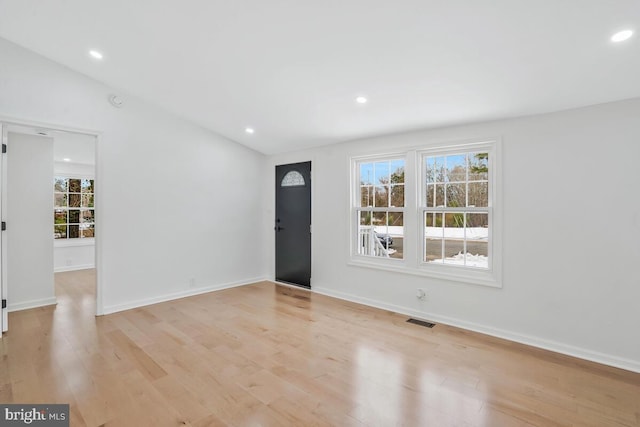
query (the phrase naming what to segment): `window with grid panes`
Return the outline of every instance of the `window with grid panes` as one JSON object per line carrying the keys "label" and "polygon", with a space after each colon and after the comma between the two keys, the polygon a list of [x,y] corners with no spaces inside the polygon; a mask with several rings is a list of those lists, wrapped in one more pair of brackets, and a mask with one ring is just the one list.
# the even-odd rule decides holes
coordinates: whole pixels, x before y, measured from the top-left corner
{"label": "window with grid panes", "polygon": [[421,148],[414,148],[389,156],[364,156],[351,158],[352,193],[351,222],[351,252],[349,264],[496,287],[501,287],[501,212],[498,198],[499,192],[500,143],[497,139],[482,142],[453,143]]}
{"label": "window with grid panes", "polygon": [[357,173],[359,183],[357,187],[357,201],[354,212],[358,224],[356,250],[358,255],[372,257],[399,259],[403,259],[405,192],[405,158],[389,158],[387,159],[364,160],[356,163]]}
{"label": "window with grid panes", "polygon": [[73,178],[57,176],[54,179],[54,239],[63,239],[90,238],[94,237],[95,224],[94,215],[94,179]]}
{"label": "window with grid panes", "polygon": [[451,151],[439,153],[426,153],[422,155],[422,166],[424,173],[424,192],[422,199],[421,215],[424,221],[424,232],[422,238],[424,242],[423,262],[436,263],[460,267],[488,269],[490,260],[489,245],[490,228],[489,177],[489,153],[485,151]]}

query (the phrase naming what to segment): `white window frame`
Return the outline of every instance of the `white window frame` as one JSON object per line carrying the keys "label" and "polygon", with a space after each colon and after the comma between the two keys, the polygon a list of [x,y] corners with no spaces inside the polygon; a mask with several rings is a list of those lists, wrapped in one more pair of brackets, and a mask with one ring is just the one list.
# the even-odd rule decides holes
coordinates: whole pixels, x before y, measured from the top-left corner
{"label": "white window frame", "polygon": [[[350,254],[348,265],[378,269],[451,281],[502,288],[502,184],[501,179],[502,157],[502,143],[500,138],[484,138],[470,141],[441,142],[417,147],[408,147],[404,150],[381,154],[351,157],[349,162],[351,183],[350,200]],[[424,212],[431,209],[426,207],[426,172],[423,160],[425,156],[458,154],[466,152],[489,152],[488,166],[489,170],[489,206],[481,209],[489,212],[489,268],[486,269],[425,262],[424,257],[425,250],[424,225]],[[360,182],[358,174],[360,163],[405,158],[405,205],[403,213],[404,224],[403,259],[393,259],[358,255],[358,230],[359,190]],[[459,212],[460,208],[453,208]]]}
{"label": "white window frame", "polygon": [[[366,264],[373,262],[391,266],[396,265],[401,265],[405,263],[406,256],[403,252],[403,259],[388,257],[378,257],[359,254],[360,237],[359,234],[359,219],[358,212],[364,210],[374,212],[398,212],[403,214],[403,240],[406,236],[407,190],[406,176],[407,160],[406,153],[399,153],[389,153],[370,156],[362,156],[352,158],[350,163],[352,188],[351,195],[350,209],[351,237],[350,241],[351,253],[351,257],[361,263]],[[404,197],[405,201],[404,206],[400,207],[364,207],[360,205],[360,178],[359,173],[360,165],[366,163],[373,163],[383,161],[392,161],[395,160],[404,160],[405,168]]]}
{"label": "white window frame", "polygon": [[[420,179],[418,208],[419,230],[421,230],[419,250],[420,254],[418,268],[435,277],[500,287],[500,262],[501,256],[496,238],[500,233],[495,231],[499,223],[496,218],[499,195],[498,171],[501,163],[499,159],[499,141],[492,140],[480,142],[460,144],[453,144],[423,149],[417,152],[417,159],[419,166]],[[478,212],[488,213],[488,258],[489,262],[488,269],[426,262],[424,258],[425,250],[425,240],[424,231],[426,226],[424,220],[426,212],[435,213],[465,212],[469,213]],[[488,206],[475,208],[469,207],[428,207],[426,197],[426,169],[424,163],[426,157],[474,153],[483,152],[488,153]]]}
{"label": "white window frame", "polygon": [[[83,223],[80,218],[78,225],[83,224],[94,225],[94,236],[90,237],[83,237],[81,231],[79,237],[68,237],[68,225],[75,225],[75,223],[56,224],[54,218],[54,230],[56,225],[67,225],[67,234],[65,238],[54,238],[54,243],[56,247],[71,246],[86,246],[93,244],[95,237],[95,177],[81,174],[59,173],[55,173],[53,178],[63,178],[69,180],[73,179],[86,180],[92,180],[94,183],[92,192],[82,192],[82,187],[80,193],[71,193],[68,187],[66,192],[57,192],[54,184],[54,199],[56,194],[66,194],[67,198],[67,207],[56,207],[54,202],[53,213],[58,209],[63,209],[67,211],[67,221],[69,218],[69,210],[78,210],[81,217],[82,212],[88,210],[93,211],[94,217],[94,221]],[[94,206],[82,208],[82,201],[81,206],[76,209],[69,206],[70,194],[80,194],[81,200],[83,195],[88,194],[92,194],[94,198]]]}

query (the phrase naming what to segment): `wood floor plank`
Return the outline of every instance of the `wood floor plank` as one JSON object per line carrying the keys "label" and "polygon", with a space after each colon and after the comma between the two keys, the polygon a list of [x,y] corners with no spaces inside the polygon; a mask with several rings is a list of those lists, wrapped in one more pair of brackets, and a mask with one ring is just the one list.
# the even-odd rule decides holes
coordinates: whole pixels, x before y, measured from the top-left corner
{"label": "wood floor plank", "polygon": [[168,374],[132,340],[123,332],[119,330],[108,332],[108,336],[116,346],[126,354],[131,357],[131,359],[137,366],[139,371],[150,381],[156,380]]}
{"label": "wood floor plank", "polygon": [[406,323],[406,316],[267,282],[205,294],[95,318],[95,271],[56,273],[57,306],[9,313],[10,331],[0,340],[0,403],[60,402],[70,404],[72,426],[320,426],[523,426],[640,426],[640,375],[444,325],[429,329]]}

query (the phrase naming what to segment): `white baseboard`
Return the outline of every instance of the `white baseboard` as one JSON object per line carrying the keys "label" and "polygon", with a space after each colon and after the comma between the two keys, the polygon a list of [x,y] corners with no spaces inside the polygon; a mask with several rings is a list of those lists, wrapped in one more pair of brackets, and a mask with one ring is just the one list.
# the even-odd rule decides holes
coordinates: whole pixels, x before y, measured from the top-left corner
{"label": "white baseboard", "polygon": [[630,371],[640,373],[640,362],[569,345],[562,343],[524,334],[483,325],[446,316],[426,313],[421,311],[379,301],[322,287],[311,287],[313,292],[324,295],[381,309],[395,312],[409,316],[457,327],[468,330],[540,348],[582,359]]}
{"label": "white baseboard", "polygon": [[54,268],[54,273],[60,272],[64,272],[80,270],[96,268],[94,264],[83,264],[85,265],[66,266],[58,267]]}
{"label": "white baseboard", "polygon": [[158,296],[129,302],[121,304],[117,304],[104,307],[103,312],[104,315],[159,303],[216,291],[226,289],[252,284],[258,282],[267,280],[267,277],[257,277],[238,281],[195,288]]}
{"label": "white baseboard", "polygon": [[7,306],[7,311],[11,312],[29,309],[58,304],[57,303],[56,297],[51,297],[47,298],[40,299],[27,301],[19,303],[9,304]]}

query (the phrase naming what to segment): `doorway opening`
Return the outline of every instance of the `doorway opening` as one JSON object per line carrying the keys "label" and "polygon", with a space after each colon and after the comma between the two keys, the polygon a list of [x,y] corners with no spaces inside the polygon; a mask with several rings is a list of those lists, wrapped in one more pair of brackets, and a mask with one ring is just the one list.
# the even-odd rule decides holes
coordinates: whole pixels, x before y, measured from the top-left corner
{"label": "doorway opening", "polygon": [[3,310],[2,330],[8,330],[8,312],[16,311],[60,303],[97,314],[96,221],[96,157],[97,135],[87,133],[30,125],[2,122],[3,153],[1,181],[2,204],[0,209],[3,223],[1,268],[2,284],[2,298],[8,302]]}

